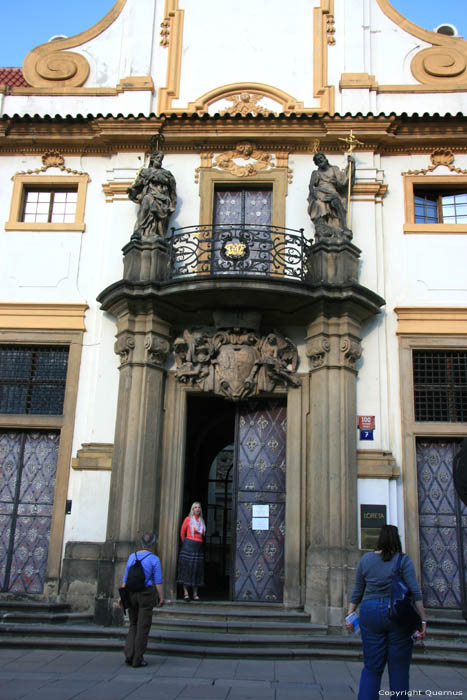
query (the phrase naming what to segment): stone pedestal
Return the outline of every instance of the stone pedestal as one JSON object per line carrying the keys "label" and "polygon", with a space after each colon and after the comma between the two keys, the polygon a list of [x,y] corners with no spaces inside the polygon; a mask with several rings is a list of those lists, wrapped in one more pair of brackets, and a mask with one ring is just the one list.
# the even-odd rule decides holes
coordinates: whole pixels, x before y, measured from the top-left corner
{"label": "stone pedestal", "polygon": [[160,238],[155,238],[148,240],[132,240],[123,248],[124,258],[124,279],[130,282],[145,282],[162,281],[168,278],[169,270],[169,251],[168,244]]}
{"label": "stone pedestal", "polygon": [[314,284],[326,284],[339,285],[357,282],[360,250],[349,241],[334,242],[326,239],[312,245],[308,261],[308,281]]}

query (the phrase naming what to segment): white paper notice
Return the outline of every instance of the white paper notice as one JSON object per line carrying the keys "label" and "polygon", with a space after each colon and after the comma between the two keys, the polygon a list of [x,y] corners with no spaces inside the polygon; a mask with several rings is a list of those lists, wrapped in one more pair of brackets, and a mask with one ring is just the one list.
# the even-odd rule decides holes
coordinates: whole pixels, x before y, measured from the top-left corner
{"label": "white paper notice", "polygon": [[269,505],[252,505],[252,514],[253,518],[268,518],[269,516]]}
{"label": "white paper notice", "polygon": [[252,520],[252,529],[255,530],[269,530],[269,518],[267,517],[253,517]]}

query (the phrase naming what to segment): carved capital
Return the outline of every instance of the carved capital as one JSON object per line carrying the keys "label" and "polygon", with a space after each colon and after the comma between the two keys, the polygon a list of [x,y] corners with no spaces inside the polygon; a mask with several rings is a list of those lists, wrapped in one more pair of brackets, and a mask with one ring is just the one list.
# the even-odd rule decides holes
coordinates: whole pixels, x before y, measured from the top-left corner
{"label": "carved capital", "polygon": [[149,364],[155,365],[160,367],[164,365],[170,352],[170,345],[168,339],[155,333],[148,333],[145,338],[144,344],[146,360]]}
{"label": "carved capital", "polygon": [[124,366],[130,362],[135,346],[135,340],[133,334],[125,332],[118,336],[117,340],[114,345],[114,352],[120,356],[120,367]]}
{"label": "carved capital", "polygon": [[307,343],[306,349],[307,355],[311,361],[312,368],[315,369],[319,368],[325,365],[331,346],[328,338],[324,336],[321,336],[310,339]]}

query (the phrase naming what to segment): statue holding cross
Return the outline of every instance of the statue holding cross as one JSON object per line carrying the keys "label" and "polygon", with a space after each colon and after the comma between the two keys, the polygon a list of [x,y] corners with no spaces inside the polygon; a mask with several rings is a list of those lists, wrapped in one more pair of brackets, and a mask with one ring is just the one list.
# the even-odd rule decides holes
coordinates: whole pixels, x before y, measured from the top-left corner
{"label": "statue holding cross", "polygon": [[345,139],[340,139],[349,145],[346,169],[342,169],[330,164],[326,156],[320,152],[316,153],[313,159],[318,168],[312,172],[309,185],[308,206],[308,213],[315,227],[315,237],[317,241],[324,239],[339,240],[351,240],[352,234],[349,224],[350,204],[350,195],[355,177],[355,163],[352,153],[359,141],[351,134]]}

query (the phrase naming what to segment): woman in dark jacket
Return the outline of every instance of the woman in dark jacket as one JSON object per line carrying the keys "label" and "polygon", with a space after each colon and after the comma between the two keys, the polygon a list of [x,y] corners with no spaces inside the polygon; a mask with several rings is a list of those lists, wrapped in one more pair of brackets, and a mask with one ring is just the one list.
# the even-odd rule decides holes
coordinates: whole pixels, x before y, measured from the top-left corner
{"label": "woman in dark jacket", "polygon": [[[349,605],[348,614],[353,612],[360,603],[360,625],[363,645],[364,667],[361,675],[358,700],[378,700],[382,675],[387,661],[391,691],[409,691],[409,673],[413,644],[411,633],[389,618],[390,595],[393,573],[402,549],[397,527],[390,525],[386,525],[381,528],[376,551],[364,554],[358,565],[355,584]],[[422,619],[422,627],[417,637],[421,639],[425,636],[426,628],[425,615],[421,592],[417,582],[414,565],[408,554],[402,556],[400,574],[415,600],[416,607]],[[346,627],[353,630],[353,625],[346,622]]]}

